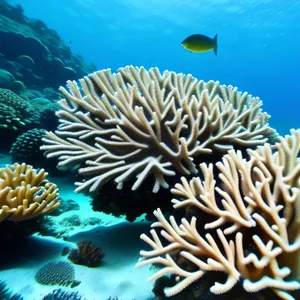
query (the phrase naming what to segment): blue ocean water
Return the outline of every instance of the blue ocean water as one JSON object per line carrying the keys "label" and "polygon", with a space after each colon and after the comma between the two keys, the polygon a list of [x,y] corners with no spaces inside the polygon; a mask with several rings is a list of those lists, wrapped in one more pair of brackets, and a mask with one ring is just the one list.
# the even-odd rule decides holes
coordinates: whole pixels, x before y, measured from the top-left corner
{"label": "blue ocean water", "polygon": [[[203,80],[217,80],[226,85],[232,85],[262,99],[264,111],[271,115],[270,125],[282,135],[288,134],[291,128],[300,128],[299,116],[300,106],[299,80],[300,58],[300,0],[86,0],[6,0],[9,4],[23,6],[12,16],[22,24],[21,11],[28,17],[40,20],[57,32],[74,54],[80,54],[86,63],[95,63],[95,71],[110,68],[114,71],[127,65],[151,67],[192,75]],[[57,162],[42,154],[39,147],[43,136],[37,134],[23,139],[24,144],[15,146],[18,156],[11,150],[25,131],[21,126],[15,131],[1,126],[5,142],[10,145],[10,154],[4,144],[0,147],[0,171],[6,165],[24,158],[24,163],[33,158],[31,163],[36,169],[49,167],[49,180],[57,184],[61,206],[40,220],[33,218],[33,225],[29,222],[22,228],[21,222],[1,219],[0,236],[6,229],[6,223],[14,224],[9,229],[9,245],[0,242],[0,300],[42,300],[59,299],[94,300],[144,300],[165,299],[153,296],[153,282],[145,282],[155,271],[158,266],[135,268],[140,250],[148,247],[139,237],[143,232],[149,235],[150,221],[139,210],[158,203],[162,205],[174,197],[167,189],[160,189],[161,194],[153,194],[146,183],[138,190],[131,191],[127,186],[118,191],[113,180],[99,194],[75,193],[74,181],[86,181],[91,177],[78,174],[78,168],[89,165],[81,162],[71,170],[57,171],[55,167]],[[36,103],[42,107],[49,105],[49,110],[45,109],[45,117],[38,120],[38,129],[55,131],[57,118],[53,119],[57,94],[48,88],[58,87],[59,75],[38,70],[46,65],[67,72],[69,65],[55,56],[56,47],[49,57],[45,56],[40,61],[35,51],[32,59],[27,52],[12,56],[9,50],[1,48],[4,43],[1,38],[10,46],[16,41],[26,41],[27,37],[18,40],[19,31],[15,28],[11,40],[7,38],[0,11],[0,76],[7,81],[30,104]],[[218,33],[218,56],[212,51],[204,53],[190,53],[179,44],[188,36],[197,32],[213,38]],[[277,212],[277,221],[284,227],[282,199],[299,188],[299,171],[291,175],[296,183],[282,184],[279,191],[270,184],[272,191],[266,189],[261,192],[268,205],[269,195],[280,198],[271,212]],[[209,283],[199,284],[169,299],[175,300],[190,299],[234,299],[237,294],[242,297],[239,290],[218,297],[209,292]],[[84,241],[95,250],[98,265],[93,261],[80,261],[77,246]],[[73,269],[75,274],[66,285],[46,281],[67,270]],[[122,149],[117,149],[115,156],[120,160],[114,165],[113,159],[94,176],[106,175],[104,168],[117,168],[123,154]],[[70,157],[98,148],[94,145],[84,152],[70,146],[61,156]],[[245,176],[239,169],[235,177],[243,197]],[[300,217],[294,205],[288,212],[289,225]],[[248,300],[254,298],[268,300],[267,294],[252,294],[244,291]],[[257,172],[258,166],[251,174],[258,190],[261,173]],[[40,22],[26,19],[26,25],[32,22],[37,31],[45,30]],[[255,247],[252,238],[256,228],[251,233],[246,245],[249,252]],[[292,167],[299,168],[299,162],[289,152]],[[269,237],[259,229],[264,241],[272,247]],[[220,278],[213,273],[213,281],[225,281],[227,275]],[[279,227],[275,221],[269,229],[277,233]],[[23,89],[19,88],[23,78],[29,84]],[[36,278],[45,268],[48,273],[42,278]],[[202,292],[202,296],[192,298],[191,293]],[[36,123],[31,120],[27,128],[32,129]],[[183,174],[178,172],[170,186]],[[270,176],[280,176],[274,171],[271,167]],[[66,54],[66,48],[60,45],[59,50]],[[74,137],[81,126],[75,125]],[[15,77],[12,81],[9,73],[14,71]],[[292,291],[293,299],[298,299],[296,292]],[[176,262],[182,262],[175,252]],[[10,298],[9,293],[16,293],[15,298]],[[188,217],[195,212],[186,210]],[[240,205],[242,197],[236,193]],[[77,109],[76,118],[82,110]],[[89,155],[91,161],[97,156]],[[180,278],[175,276],[172,284]],[[73,61],[66,55],[68,63]],[[50,74],[56,79],[52,83]],[[59,84],[65,85],[65,78]],[[271,223],[272,217],[265,219]],[[44,192],[43,187],[37,194]],[[0,184],[0,193],[4,190]],[[269,175],[267,166],[264,170]],[[48,37],[53,38],[47,30]],[[270,178],[263,183],[271,182]],[[116,195],[121,199],[117,202]],[[89,137],[93,139],[93,132]]]}
{"label": "blue ocean water", "polygon": [[[70,41],[70,47],[76,53],[81,53],[86,60],[96,63],[98,69],[109,68],[115,69],[127,65],[151,67],[157,66],[162,70],[166,69],[184,73],[191,73],[197,78],[206,80],[213,79],[225,84],[230,84],[261,98],[264,103],[263,109],[272,116],[270,123],[282,135],[287,134],[291,128],[299,128],[300,95],[298,91],[300,62],[299,51],[300,41],[299,37],[300,23],[300,0],[242,0],[238,1],[222,0],[142,0],[49,0],[45,1],[33,0],[11,0],[10,3],[20,3],[28,16],[43,20],[49,27],[55,29],[63,39]],[[196,54],[185,50],[179,45],[189,34],[200,33],[213,37],[217,32],[219,36],[219,54],[216,58],[212,52]]]}

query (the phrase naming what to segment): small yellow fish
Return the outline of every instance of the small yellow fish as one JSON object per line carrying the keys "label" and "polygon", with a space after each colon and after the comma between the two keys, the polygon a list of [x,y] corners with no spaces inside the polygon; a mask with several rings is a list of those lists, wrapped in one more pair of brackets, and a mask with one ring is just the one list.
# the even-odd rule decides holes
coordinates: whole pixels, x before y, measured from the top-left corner
{"label": "small yellow fish", "polygon": [[205,52],[209,51],[213,49],[216,56],[217,56],[218,45],[217,40],[218,35],[217,33],[213,39],[201,34],[195,34],[191,35],[182,41],[181,45],[182,47],[191,52],[195,52],[196,53],[201,52]]}

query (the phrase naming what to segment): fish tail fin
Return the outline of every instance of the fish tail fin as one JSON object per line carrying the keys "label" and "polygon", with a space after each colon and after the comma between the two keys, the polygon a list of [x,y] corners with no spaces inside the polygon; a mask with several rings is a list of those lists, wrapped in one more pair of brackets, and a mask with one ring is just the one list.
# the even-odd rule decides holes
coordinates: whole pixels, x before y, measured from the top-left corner
{"label": "fish tail fin", "polygon": [[214,53],[217,57],[218,51],[218,39],[217,41],[218,37],[218,35],[217,33],[214,37],[214,39],[215,45],[213,51],[214,49]]}

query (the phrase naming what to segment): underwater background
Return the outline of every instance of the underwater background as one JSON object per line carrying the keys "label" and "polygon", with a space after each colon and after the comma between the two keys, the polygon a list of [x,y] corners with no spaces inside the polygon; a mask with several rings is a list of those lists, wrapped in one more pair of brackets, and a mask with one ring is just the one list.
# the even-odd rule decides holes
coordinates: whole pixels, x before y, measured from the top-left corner
{"label": "underwater background", "polygon": [[[299,94],[300,0],[194,0],[0,0],[0,173],[0,300],[152,300],[156,299],[189,300],[257,299],[261,300],[300,299],[300,241],[299,234],[300,214],[300,137],[299,124],[300,98]],[[257,169],[264,165],[261,172],[274,178],[270,186],[275,205],[276,217],[262,215],[268,221],[275,219],[279,222],[270,225],[277,235],[279,226],[285,223],[284,241],[288,240],[286,248],[275,239],[283,250],[274,249],[283,254],[278,261],[283,275],[273,276],[285,287],[260,289],[255,286],[249,293],[242,285],[240,278],[232,289],[226,293],[212,292],[211,287],[216,281],[225,282],[228,278],[221,272],[213,272],[199,280],[192,280],[176,290],[177,283],[195,273],[195,265],[188,263],[171,246],[170,254],[178,266],[186,269],[188,273],[182,273],[147,282],[147,278],[163,270],[156,258],[146,266],[135,268],[140,256],[144,257],[140,266],[159,249],[165,247],[176,234],[160,245],[152,234],[152,244],[143,234],[149,235],[151,223],[159,218],[160,226],[172,235],[158,210],[153,217],[152,212],[160,206],[167,220],[172,213],[178,223],[183,218],[191,220],[195,217],[203,222],[196,228],[201,236],[211,234],[213,238],[222,240],[218,231],[205,227],[212,220],[192,207],[180,212],[174,211],[171,201],[182,200],[191,190],[199,192],[200,188],[175,185],[183,175],[189,180],[198,172],[193,168],[203,162],[220,166],[224,154],[231,149],[241,151],[245,162],[250,157],[260,159],[251,174],[254,188],[259,189]],[[213,124],[203,135],[208,146],[200,154],[200,158],[187,146],[187,157],[181,162],[185,149],[176,157],[172,146],[178,142],[175,133],[172,140],[163,128],[157,135],[168,136],[158,154],[147,143],[147,139],[137,140],[141,129],[131,132],[128,125],[119,137],[116,128],[107,127],[100,117],[110,115],[110,125],[117,121],[113,118],[125,108],[99,85],[93,90],[100,97],[107,93],[109,100],[107,106],[88,111],[83,103],[88,97],[78,97],[86,92],[82,83],[78,90],[66,80],[77,80],[99,70],[110,69],[113,74],[121,71],[123,81],[133,83],[137,94],[147,95],[136,78],[141,78],[147,88],[156,66],[162,74],[165,70],[172,72],[169,78],[185,78],[182,73],[210,83],[198,86],[207,91],[233,99],[235,112],[248,111],[241,123],[249,135],[242,133],[235,139],[229,134],[222,141],[209,143],[210,138],[218,137]],[[212,51],[193,53],[183,48],[181,44],[191,34],[202,34],[212,39],[218,34],[218,55]],[[245,254],[259,252],[251,237],[257,234],[272,248],[269,236],[260,229],[243,230],[247,247]],[[247,202],[248,183],[243,182],[247,176],[237,166],[237,185]],[[81,131],[86,133],[90,128],[104,130],[94,141],[94,133],[88,134],[80,140],[86,142],[87,148],[74,141]],[[152,126],[165,123],[152,121],[159,113],[151,115],[142,100],[139,104],[147,113],[145,119]],[[266,278],[260,273],[249,280],[267,281],[273,269],[267,265]],[[252,155],[250,151],[267,144],[264,158]],[[145,155],[138,149],[137,161],[133,158],[131,148],[138,145],[142,149],[151,148]],[[215,182],[221,190],[226,185],[214,168]],[[182,128],[181,134],[193,136],[192,123]],[[94,154],[96,148],[110,152],[97,159]],[[104,76],[114,82],[109,71],[103,71],[99,76],[105,83]],[[284,179],[279,193],[276,189],[277,176]],[[262,99],[262,112],[258,109],[254,97]],[[57,104],[62,97],[68,99],[61,110]],[[140,164],[142,155],[149,156],[149,164]],[[214,181],[202,170],[201,180]],[[188,116],[196,123],[195,106]],[[85,77],[90,89],[97,79],[91,75],[91,82]],[[238,102],[247,99],[248,103],[239,111]],[[232,172],[234,160],[228,159],[230,166],[224,174]],[[169,82],[166,94],[173,90],[176,99],[176,90]],[[122,138],[130,140],[125,146],[122,153]],[[211,119],[218,115],[218,109],[212,110]],[[219,219],[217,228],[227,229]],[[263,189],[262,196],[269,199],[267,191]],[[238,113],[228,119],[242,118]],[[276,150],[285,154],[278,159]],[[81,125],[73,125],[75,119],[81,121]],[[239,89],[243,94],[237,93],[230,85]],[[201,92],[201,100],[206,99],[206,94]],[[83,124],[87,118],[91,118],[91,123]],[[209,81],[219,81],[224,87]],[[98,181],[92,176],[101,174]],[[191,141],[191,148],[198,144]],[[256,223],[251,219],[249,227]],[[125,66],[144,67],[137,69]],[[58,127],[63,133],[59,136]]]}
{"label": "underwater background", "polygon": [[[50,27],[57,31],[64,40],[70,42],[71,49],[80,54],[88,61],[95,63],[98,69],[110,68],[114,70],[124,65],[144,66],[148,68],[156,66],[163,70],[168,70],[192,75],[203,80],[218,80],[223,84],[230,84],[261,98],[264,102],[264,109],[272,116],[271,123],[282,134],[287,134],[290,128],[297,128],[298,124],[299,95],[294,91],[297,85],[300,66],[298,51],[300,41],[298,37],[299,26],[300,2],[296,0],[250,0],[232,1],[226,0],[196,1],[174,0],[163,1],[155,0],[148,1],[130,0],[97,1],[89,0],[50,0],[46,2],[34,0],[13,1],[12,4],[21,3],[28,16],[43,20]],[[219,38],[219,52],[216,58],[213,53],[195,54],[186,51],[179,45],[186,36],[199,33],[212,37],[218,32]]]}

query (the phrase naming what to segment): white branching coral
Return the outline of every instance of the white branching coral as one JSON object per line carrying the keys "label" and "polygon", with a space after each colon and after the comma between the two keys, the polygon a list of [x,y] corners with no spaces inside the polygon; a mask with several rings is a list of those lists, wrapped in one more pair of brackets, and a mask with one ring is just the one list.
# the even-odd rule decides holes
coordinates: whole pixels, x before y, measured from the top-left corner
{"label": "white branching coral", "polygon": [[85,180],[79,183],[76,191],[91,192],[99,190],[102,185],[111,180],[115,180],[120,190],[127,179],[134,179],[132,190],[136,190],[150,174],[154,179],[153,192],[157,192],[162,187],[167,188],[168,184],[164,177],[180,174],[185,175],[197,172],[194,161],[197,156],[224,153],[229,149],[261,145],[274,135],[274,130],[269,127],[268,122],[269,116],[261,110],[262,101],[245,93],[238,92],[236,88],[211,81],[207,82],[199,81],[191,76],[165,71],[162,75],[156,67],[148,71],[143,68],[128,67],[120,68],[117,73],[112,73],[109,69],[96,72],[80,80],[80,86],[74,81],[67,81],[69,91],[61,86],[60,90],[67,97],[59,102],[61,109],[57,114],[62,124],[55,133],[48,133],[42,148],[48,157],[58,157],[60,161],[58,167],[68,169],[79,165],[79,173]]}
{"label": "white branching coral", "polygon": [[[300,236],[300,130],[291,130],[292,135],[284,137],[273,147],[268,144],[261,146],[256,150],[248,150],[249,158],[243,158],[240,151],[230,150],[216,166],[216,171],[212,164],[201,163],[202,179],[194,178],[188,182],[183,176],[181,183],[176,184],[172,192],[177,198],[172,200],[176,209],[183,207],[187,210],[193,209],[211,217],[211,222],[203,224],[200,217],[192,216],[189,222],[185,217],[179,225],[172,215],[168,221],[159,208],[154,214],[158,220],[151,227],[159,229],[160,236],[154,228],[150,231],[151,237],[144,234],[140,237],[153,249],[148,251],[141,251],[142,260],[136,266],[142,266],[148,264],[160,264],[164,267],[148,280],[156,279],[167,274],[177,275],[178,282],[175,286],[165,289],[166,296],[171,296],[180,292],[193,282],[200,279],[206,271],[220,271],[227,274],[227,279],[225,283],[215,282],[210,291],[216,294],[227,293],[240,279],[246,292],[254,292],[270,287],[282,299],[294,299],[288,292],[300,288],[300,283],[290,278],[299,278]],[[197,269],[192,271],[181,268],[174,257],[174,251],[178,253]],[[218,172],[218,178],[213,172]],[[249,240],[252,246],[249,250]]]}

